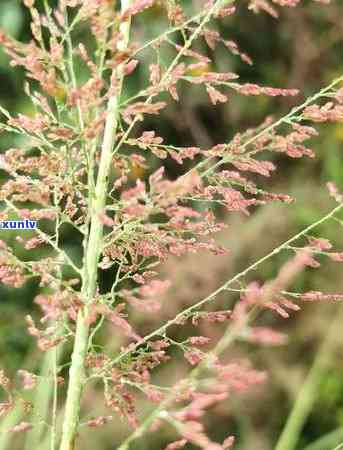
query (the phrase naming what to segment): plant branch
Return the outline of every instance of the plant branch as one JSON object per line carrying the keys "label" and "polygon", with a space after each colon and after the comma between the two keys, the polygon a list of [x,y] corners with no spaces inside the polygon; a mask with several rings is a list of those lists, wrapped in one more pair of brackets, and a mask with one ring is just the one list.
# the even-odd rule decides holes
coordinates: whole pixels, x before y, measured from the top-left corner
{"label": "plant branch", "polygon": [[284,242],[279,246],[257,261],[245,269],[223,284],[208,296],[191,306],[182,311],[162,326],[149,334],[136,344],[130,347],[130,349],[122,353],[110,363],[114,365],[118,363],[134,351],[135,351],[138,346],[143,344],[155,337],[163,335],[167,330],[171,326],[178,323],[182,318],[186,317],[203,306],[211,301],[217,296],[226,290],[234,284],[243,278],[249,273],[257,269],[260,265],[286,248],[291,244],[311,231],[323,223],[332,218],[343,208],[343,203],[337,206],[324,216]]}
{"label": "plant branch", "polygon": [[[164,73],[160,82],[161,87],[168,78],[172,71],[193,43],[199,36],[201,32],[204,27],[210,20],[217,10],[222,6],[230,4],[234,2],[234,0],[217,0],[202,19],[201,21],[172,62],[165,73]],[[129,136],[131,132],[139,120],[138,116],[133,118],[132,122],[124,133],[112,153],[116,153]],[[145,100],[144,104],[149,104],[154,96],[151,95]]]}
{"label": "plant branch", "polygon": [[[221,292],[227,289],[229,286],[278,252],[285,248],[294,241],[305,235],[310,231],[331,218],[341,209],[343,208],[343,204],[340,204],[326,215],[294,236],[264,257],[225,283],[212,294],[186,310],[171,321],[169,321],[163,331],[160,329],[146,337],[144,341],[148,340],[155,335],[160,334],[165,331],[167,327],[189,312],[212,299]],[[236,326],[228,327],[226,331],[215,347],[190,374],[182,383],[194,383],[200,373],[207,367],[213,357],[219,356],[225,350],[235,341],[241,330],[251,322],[255,318],[260,308],[254,305],[241,323],[240,321]],[[118,450],[128,450],[132,442],[141,437],[148,430],[155,420],[162,416],[165,409],[173,402],[179,391],[175,389],[167,396],[130,436],[119,446]],[[315,364],[316,373],[327,361],[327,350],[332,344],[332,338],[337,332],[337,326],[339,326],[341,319],[334,321],[330,333],[321,350],[319,360]],[[282,447],[282,450],[293,450],[293,447]],[[121,360],[122,355],[116,359]]]}

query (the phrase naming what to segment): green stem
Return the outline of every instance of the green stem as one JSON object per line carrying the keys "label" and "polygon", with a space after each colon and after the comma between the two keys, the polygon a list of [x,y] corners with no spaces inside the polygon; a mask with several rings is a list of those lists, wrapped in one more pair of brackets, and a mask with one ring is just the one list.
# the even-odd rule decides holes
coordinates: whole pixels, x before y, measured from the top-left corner
{"label": "green stem", "polygon": [[78,316],[73,353],[72,358],[72,362],[69,374],[69,384],[67,396],[66,407],[63,426],[62,439],[60,450],[73,450],[75,447],[75,442],[79,421],[80,405],[84,381],[84,365],[87,349],[89,327],[85,321],[86,311],[81,311]]}
{"label": "green stem", "polygon": [[[33,404],[34,404],[34,415],[40,419],[44,419],[48,416],[48,412],[51,405],[51,400],[53,396],[54,388],[54,380],[52,377],[53,373],[52,369],[55,363],[60,360],[62,353],[62,345],[58,349],[54,348],[48,351],[45,355],[40,373],[42,377],[36,389],[36,392]],[[25,449],[30,450],[34,448],[38,449],[46,431],[46,424],[42,423],[34,426],[27,439]]]}
{"label": "green stem", "polygon": [[[74,450],[80,414],[80,406],[85,378],[85,360],[88,348],[89,332],[89,327],[87,319],[89,311],[89,305],[92,301],[96,292],[98,276],[98,264],[101,251],[103,236],[103,226],[100,215],[105,209],[108,187],[108,180],[110,172],[118,120],[118,108],[120,92],[109,100],[105,128],[95,192],[90,192],[89,200],[91,211],[91,224],[84,262],[82,294],[86,305],[78,314],[73,353],[69,375],[69,385],[68,389],[60,450]],[[122,23],[120,27],[122,39],[117,48],[122,51],[127,47],[129,41],[130,27],[130,20]],[[126,10],[133,0],[122,0],[121,5],[122,11]]]}
{"label": "green stem", "polygon": [[[337,450],[337,447],[333,447],[338,443],[336,442],[341,442],[343,439],[343,431],[342,427],[339,427],[334,430],[321,437],[304,448],[303,450],[319,450],[328,449]],[[338,448],[342,448],[343,444],[342,443],[338,445]]]}
{"label": "green stem", "polygon": [[304,425],[311,411],[317,396],[321,382],[329,364],[332,354],[335,341],[340,332],[343,310],[341,309],[339,314],[335,314],[336,318],[333,321],[326,337],[318,352],[314,362],[300,391],[296,399],[295,403],[277,443],[274,450],[295,450]]}

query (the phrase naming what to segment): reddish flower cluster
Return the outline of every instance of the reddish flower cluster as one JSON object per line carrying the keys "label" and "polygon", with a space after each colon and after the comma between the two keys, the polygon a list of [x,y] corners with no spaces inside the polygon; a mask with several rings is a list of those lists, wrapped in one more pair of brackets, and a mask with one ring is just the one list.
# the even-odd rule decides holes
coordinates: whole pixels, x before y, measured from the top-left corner
{"label": "reddish flower cluster", "polygon": [[[256,13],[262,11],[266,12],[275,18],[278,18],[279,15],[277,10],[274,8],[273,4],[281,6],[292,7],[296,7],[302,0],[250,0],[249,8]],[[319,3],[329,4],[331,0],[313,0]]]}

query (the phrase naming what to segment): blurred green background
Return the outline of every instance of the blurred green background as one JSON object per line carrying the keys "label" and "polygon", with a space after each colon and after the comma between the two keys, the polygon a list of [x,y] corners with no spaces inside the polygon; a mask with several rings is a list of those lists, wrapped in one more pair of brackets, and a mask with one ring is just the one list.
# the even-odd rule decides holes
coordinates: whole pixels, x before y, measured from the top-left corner
{"label": "blurred green background", "polygon": [[[302,95],[295,100],[232,95],[227,105],[211,106],[205,92],[184,86],[179,87],[180,103],[172,102],[166,113],[156,119],[150,119],[141,126],[146,130],[154,129],[169,143],[180,145],[195,145],[207,148],[217,143],[226,142],[237,132],[258,124],[268,115],[279,116],[302,98],[315,92],[343,73],[343,6],[341,0],[333,0],[331,5],[321,6],[311,1],[305,1],[296,9],[281,9],[279,21],[265,14],[256,15],[247,9],[247,1],[237,1],[238,12],[233,16],[213,25],[225,38],[237,41],[241,49],[253,58],[255,64],[249,67],[220,47],[214,52],[211,70],[237,72],[243,81],[278,87],[300,88]],[[279,170],[271,179],[262,182],[273,192],[284,192],[296,197],[297,202],[291,206],[275,204],[257,209],[249,219],[232,213],[223,217],[229,225],[228,230],[220,234],[219,241],[232,251],[227,257],[214,257],[204,254],[169,261],[162,269],[163,276],[172,280],[174,285],[167,298],[164,314],[168,318],[179,308],[202,297],[239,270],[262,256],[295,232],[312,222],[333,206],[325,187],[326,181],[334,181],[343,189],[343,123],[320,126],[321,135],[312,142],[317,159],[290,160],[280,156],[274,158]],[[267,384],[248,394],[235,398],[214,409],[206,419],[211,436],[219,440],[229,433],[238,435],[237,450],[272,450],[331,323],[340,306],[332,303],[318,305],[310,303],[303,306],[302,311],[285,322],[266,312],[261,321],[289,333],[289,344],[280,348],[260,348],[238,344],[232,351],[232,357],[250,357],[256,366],[269,372]],[[315,404],[303,430],[297,450],[330,450],[343,439],[343,334],[339,332],[329,354],[329,369],[323,372],[320,381],[320,388],[315,391]],[[5,368],[13,377],[18,368],[39,368],[40,355],[25,330],[25,315],[38,313],[32,301],[39,292],[38,281],[32,280],[21,289],[0,288],[0,368]],[[7,57],[0,50],[0,103],[12,112],[33,113],[29,98],[23,94],[23,72],[9,68]],[[342,265],[325,262],[320,270],[308,270],[298,280],[298,289],[343,292]],[[29,38],[29,16],[19,0],[0,0],[0,26],[13,36],[26,42]],[[80,450],[92,450],[96,444],[99,450],[111,450],[127,430],[115,421],[116,426],[109,425],[94,432],[80,431]],[[136,25],[137,32],[145,41],[164,30],[163,2],[143,14]],[[167,430],[137,444],[135,450],[161,450],[173,436]],[[83,407],[89,416],[103,412],[101,392],[94,389],[87,393]],[[330,222],[317,231],[330,238],[339,250],[343,250],[343,235],[341,226]],[[185,368],[177,359],[171,366],[159,368],[156,378],[164,380],[178,376]],[[262,281],[274,276],[282,259],[269,260],[253,278]],[[127,87],[126,96],[144,86],[146,71],[142,63]],[[63,236],[64,247],[75,256],[78,250],[75,238],[67,229]],[[153,319],[137,318],[137,325],[142,334],[156,326]],[[0,137],[1,151],[20,144],[20,138]],[[339,434],[330,441],[307,447],[320,438],[337,429]],[[114,350],[119,344],[108,329],[103,337]],[[173,177],[179,174],[180,167],[167,161],[167,173]],[[5,238],[11,241],[21,258],[26,254],[15,243],[15,232]],[[1,447],[21,450],[23,444],[21,436],[8,447]],[[190,0],[183,3],[190,13],[200,2]],[[132,178],[147,175],[133,171]],[[87,39],[81,30],[77,39]],[[0,171],[0,182],[4,181],[5,173]],[[145,54],[145,62],[149,63],[151,55]],[[220,302],[231,302],[230,297]]]}

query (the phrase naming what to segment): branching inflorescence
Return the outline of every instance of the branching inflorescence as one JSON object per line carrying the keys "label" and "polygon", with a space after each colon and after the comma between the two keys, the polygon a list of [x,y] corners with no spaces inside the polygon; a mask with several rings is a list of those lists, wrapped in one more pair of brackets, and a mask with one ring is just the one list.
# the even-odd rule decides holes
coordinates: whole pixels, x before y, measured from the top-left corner
{"label": "branching inflorescence", "polygon": [[[26,92],[37,110],[33,116],[12,115],[1,106],[1,132],[25,137],[22,147],[6,149],[0,160],[0,168],[9,175],[0,188],[1,221],[14,217],[39,221],[40,225],[30,238],[19,237],[18,241],[27,250],[43,247],[51,250],[45,258],[20,260],[5,240],[0,241],[0,281],[6,285],[19,289],[29,277],[38,277],[45,292],[34,299],[44,313],[38,327],[32,317],[27,317],[28,329],[43,352],[60,349],[70,340],[74,345],[67,375],[56,359],[51,370],[54,385],[52,417],[46,420],[48,434],[51,449],[76,450],[81,423],[96,428],[113,419],[111,413],[84,422],[80,410],[84,387],[99,380],[103,384],[106,408],[126,419],[134,430],[117,448],[127,450],[132,442],[165,423],[173,426],[180,439],[167,446],[168,450],[183,448],[188,442],[207,450],[229,449],[235,445],[231,435],[221,444],[212,442],[206,434],[202,418],[208,408],[226,399],[231,391],[237,392],[264,381],[265,375],[245,363],[221,359],[223,353],[236,338],[264,344],[284,343],[285,336],[271,329],[253,326],[253,321],[262,309],[269,309],[284,317],[299,309],[299,301],[342,300],[343,295],[318,292],[293,293],[289,289],[296,275],[307,267],[318,267],[317,255],[342,262],[343,253],[333,251],[329,240],[312,237],[311,232],[322,223],[337,216],[343,205],[343,197],[332,183],[329,188],[338,205],[327,214],[233,277],[204,299],[191,301],[188,307],[150,333],[141,336],[130,319],[131,313],[157,314],[161,307],[159,298],[170,286],[169,281],[158,279],[157,267],[169,257],[207,250],[221,256],[227,251],[209,237],[226,226],[216,218],[217,208],[248,215],[252,208],[276,201],[291,203],[293,199],[287,195],[269,192],[256,183],[257,176],[268,177],[277,168],[265,155],[269,152],[282,153],[292,158],[313,157],[313,152],[305,143],[318,134],[316,123],[343,120],[343,75],[277,120],[268,119],[257,128],[237,133],[232,140],[206,149],[168,145],[158,133],[142,126],[147,116],[163,114],[170,101],[179,102],[178,85],[203,86],[213,106],[227,102],[230,95],[283,97],[298,95],[298,91],[240,82],[238,74],[209,71],[210,53],[219,45],[249,65],[253,61],[232,41],[224,39],[210,23],[234,19],[235,7],[231,0],[204,1],[193,17],[188,17],[178,1],[132,0],[62,0],[54,7],[47,1],[23,0],[32,15],[32,41],[24,44],[0,33],[0,42],[9,56],[13,67],[23,66],[27,75]],[[169,349],[176,347],[194,369],[174,387],[152,384],[151,372],[170,358]],[[137,17],[156,4],[163,9],[169,24],[165,32],[149,41],[137,43],[134,32]],[[187,322],[200,329],[203,322],[226,324],[222,337],[211,345],[209,337],[198,334],[180,342],[173,340],[169,332],[172,325],[182,325]],[[289,252],[293,255],[273,280],[260,284],[246,281],[247,275],[280,252]],[[125,336],[126,344],[117,355],[94,344],[104,323],[113,324],[113,334]],[[60,233],[64,225],[70,225],[82,240],[82,261],[77,261],[62,247]],[[1,370],[0,385],[7,394],[7,400],[0,405],[0,415],[7,415],[22,398]],[[249,7],[256,12],[263,10],[276,17],[278,6],[296,7],[300,0],[251,0]],[[124,89],[127,80],[141,65],[147,65],[146,87],[128,96]],[[230,293],[240,297],[231,309],[213,310],[203,308],[223,293]],[[8,431],[29,431],[38,426],[34,409]],[[154,406],[146,417],[138,417],[135,392],[143,392]],[[57,400],[65,377],[67,386],[61,431],[57,419]],[[23,369],[20,374],[24,390],[35,389],[39,377]],[[165,162],[171,160],[186,168],[175,180],[165,174]],[[111,287],[103,292],[99,284],[99,272],[114,272]],[[146,175],[133,181],[130,175],[133,166],[144,169]],[[166,47],[173,56],[168,62],[160,56]],[[85,42],[78,42],[78,29],[86,35]],[[207,46],[207,52],[197,49],[204,41]],[[71,276],[63,275],[66,267]]]}

